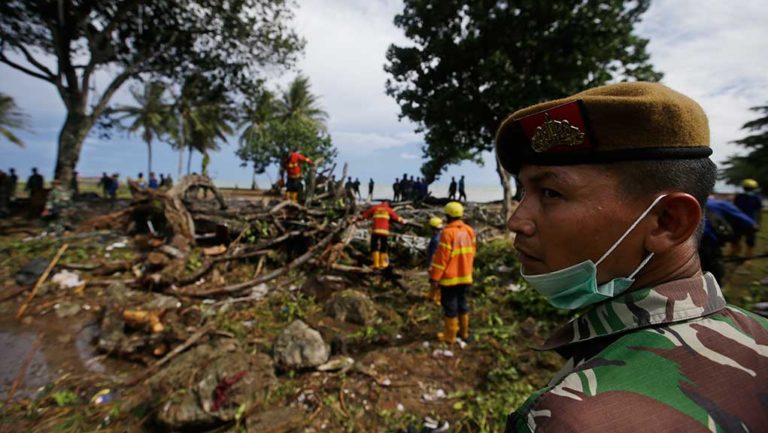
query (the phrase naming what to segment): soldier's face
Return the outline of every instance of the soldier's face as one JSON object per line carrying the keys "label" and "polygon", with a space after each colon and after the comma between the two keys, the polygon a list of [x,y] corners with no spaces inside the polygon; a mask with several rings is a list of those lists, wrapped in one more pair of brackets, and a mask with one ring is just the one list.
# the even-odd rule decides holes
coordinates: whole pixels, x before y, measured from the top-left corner
{"label": "soldier's face", "polygon": [[[508,222],[509,229],[516,233],[515,245],[526,274],[533,275],[556,271],[589,259],[596,261],[616,242],[642,212],[648,203],[623,197],[616,176],[598,165],[584,165],[557,167],[528,165],[522,168],[519,177],[524,191],[522,200]],[[617,248],[598,267],[598,281],[603,282],[613,278],[628,276],[646,254],[643,245],[645,234],[651,227],[641,222]]]}

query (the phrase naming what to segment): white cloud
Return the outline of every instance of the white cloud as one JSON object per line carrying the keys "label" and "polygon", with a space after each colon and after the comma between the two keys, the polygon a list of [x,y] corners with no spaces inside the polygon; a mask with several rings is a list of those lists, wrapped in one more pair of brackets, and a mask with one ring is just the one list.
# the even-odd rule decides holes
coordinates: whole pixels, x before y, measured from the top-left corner
{"label": "white cloud", "polygon": [[367,154],[374,151],[401,147],[415,142],[420,139],[416,134],[404,132],[388,134],[366,132],[354,131],[332,131],[333,143],[339,150],[342,155],[354,155]]}
{"label": "white cloud", "polygon": [[419,159],[419,156],[415,154],[407,152],[402,152],[404,153],[400,153],[400,158],[405,159]]}

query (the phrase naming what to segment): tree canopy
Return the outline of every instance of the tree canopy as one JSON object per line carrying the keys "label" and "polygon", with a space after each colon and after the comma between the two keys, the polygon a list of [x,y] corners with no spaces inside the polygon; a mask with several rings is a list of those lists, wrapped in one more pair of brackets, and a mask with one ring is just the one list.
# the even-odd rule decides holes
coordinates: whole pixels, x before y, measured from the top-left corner
{"label": "tree canopy", "polygon": [[[421,170],[428,181],[435,180],[448,165],[467,160],[482,164],[482,153],[492,150],[495,132],[501,121],[514,110],[542,101],[565,96],[609,81],[631,79],[656,81],[662,76],[651,67],[646,49],[647,41],[634,33],[634,28],[649,5],[649,0],[567,1],[510,0],[506,1],[471,0],[405,0],[404,11],[395,17],[395,23],[412,43],[406,46],[390,45],[385,70],[391,75],[386,84],[387,91],[401,106],[401,116],[416,122],[425,136],[424,155],[427,159]],[[503,185],[506,176],[497,165]]]}
{"label": "tree canopy", "polygon": [[239,139],[239,147],[236,153],[245,164],[249,163],[253,165],[254,173],[261,174],[271,165],[279,163],[288,152],[297,151],[314,159],[323,158],[328,161],[336,156],[336,152],[326,128],[325,121],[327,115],[320,105],[317,96],[311,93],[309,80],[305,77],[299,76],[289,84],[288,88],[278,97],[273,92],[266,90],[252,103],[242,124],[243,129]]}
{"label": "tree canopy", "polygon": [[[56,177],[66,181],[77,163],[83,141],[95,123],[108,107],[112,97],[124,83],[134,78],[149,76],[178,84],[189,76],[202,75],[231,93],[258,94],[263,81],[263,71],[293,65],[304,43],[289,26],[292,16],[290,0],[241,0],[237,1],[203,0],[160,0],[149,2],[134,0],[44,0],[38,1],[8,0],[0,3],[0,61],[17,70],[55,86],[68,112],[59,137]],[[108,71],[111,78],[103,89],[95,89],[94,76],[98,71]]]}
{"label": "tree canopy", "polygon": [[721,177],[731,184],[740,184],[744,179],[751,178],[756,180],[764,189],[768,184],[768,105],[752,107],[751,110],[760,113],[760,117],[743,124],[742,129],[752,133],[734,142],[748,149],[748,154],[730,157],[724,163],[724,168],[721,173]]}

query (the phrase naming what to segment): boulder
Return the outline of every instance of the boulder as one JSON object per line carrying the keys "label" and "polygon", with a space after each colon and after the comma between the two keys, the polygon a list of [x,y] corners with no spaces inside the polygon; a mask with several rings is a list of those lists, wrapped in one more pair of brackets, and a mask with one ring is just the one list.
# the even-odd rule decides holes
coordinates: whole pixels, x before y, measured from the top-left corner
{"label": "boulder", "polygon": [[311,328],[301,320],[296,320],[284,329],[278,337],[274,345],[274,358],[275,362],[280,368],[287,369],[299,369],[316,367],[323,364],[328,360],[330,353],[330,348],[324,341],[319,332]]}
{"label": "boulder", "polygon": [[325,313],[330,316],[336,319],[347,322],[365,326],[369,326],[373,324],[377,321],[378,317],[376,306],[374,302],[364,293],[350,289],[336,293],[325,303]]}
{"label": "boulder", "polygon": [[172,431],[205,428],[234,420],[238,409],[242,405],[248,408],[265,398],[267,394],[277,383],[271,359],[263,353],[249,354],[243,351],[234,341],[227,340],[212,344],[200,345],[179,356],[173,363],[161,371],[148,382],[153,394],[159,397],[159,405],[155,414],[156,421]]}

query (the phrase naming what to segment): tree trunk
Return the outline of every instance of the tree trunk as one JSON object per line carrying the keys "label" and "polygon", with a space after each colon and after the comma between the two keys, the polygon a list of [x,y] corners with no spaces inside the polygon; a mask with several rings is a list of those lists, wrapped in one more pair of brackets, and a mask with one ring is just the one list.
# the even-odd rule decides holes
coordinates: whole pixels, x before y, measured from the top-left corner
{"label": "tree trunk", "polygon": [[152,172],[152,148],[151,141],[147,141],[148,151],[148,165],[147,178],[149,178],[149,176]]}
{"label": "tree trunk", "polygon": [[508,221],[511,215],[511,206],[512,194],[510,182],[510,175],[504,170],[499,161],[496,157],[496,171],[499,176],[501,185],[503,190],[503,194],[502,207],[504,218],[505,224],[507,220]]}
{"label": "tree trunk", "polygon": [[191,173],[191,166],[193,153],[193,149],[190,145],[189,149],[189,153],[187,163],[187,173],[185,174],[190,175]]}
{"label": "tree trunk", "polygon": [[79,160],[80,152],[85,138],[94,124],[88,116],[81,112],[69,111],[67,115],[59,136],[57,157],[55,169],[54,178],[60,180],[62,184],[67,186],[71,185],[71,181],[74,170]]}

